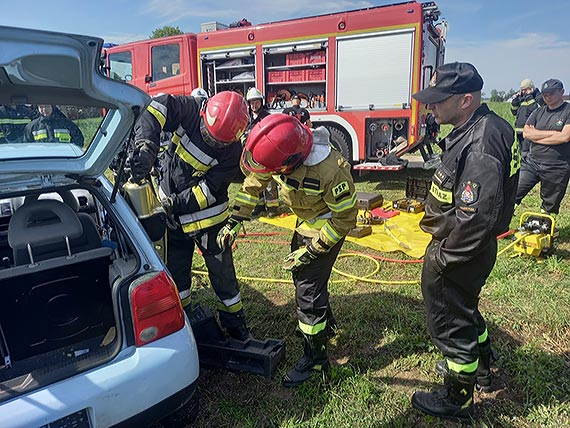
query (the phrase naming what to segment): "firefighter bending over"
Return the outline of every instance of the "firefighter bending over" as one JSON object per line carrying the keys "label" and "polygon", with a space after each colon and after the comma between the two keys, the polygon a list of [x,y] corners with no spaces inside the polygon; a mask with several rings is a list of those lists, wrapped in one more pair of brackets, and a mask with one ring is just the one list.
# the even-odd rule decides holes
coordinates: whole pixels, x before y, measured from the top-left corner
{"label": "firefighter bending over", "polygon": [[228,205],[228,187],[238,170],[242,146],[239,141],[248,123],[247,105],[242,96],[234,92],[224,91],[205,101],[185,96],[157,95],[142,115],[135,126],[135,148],[130,158],[132,181],[139,182],[149,175],[159,152],[161,131],[173,132],[173,136],[166,150],[161,152],[157,167],[160,198],[165,209],[178,227],[167,230],[166,243],[166,263],[177,285],[183,307],[188,311],[190,307],[191,266],[195,245],[200,249],[205,261],[212,286],[218,298],[218,311],[221,324],[232,338],[245,340],[251,337],[247,326],[235,272],[232,253],[229,248],[220,248],[216,241],[217,234],[225,225],[229,216]]}
{"label": "firefighter bending over", "polygon": [[229,223],[218,235],[219,246],[230,247],[241,226],[241,222],[248,219],[257,202],[258,195],[272,178],[277,182],[282,199],[298,218],[291,244],[291,252],[286,258],[283,268],[292,272],[296,293],[298,327],[304,339],[304,353],[293,368],[287,371],[282,381],[283,385],[289,387],[298,386],[315,374],[328,370],[327,342],[334,319],[330,310],[327,284],[335,261],[347,234],[356,224],[356,194],[348,162],[336,151],[331,149],[328,129],[321,127],[312,130],[302,124],[294,117],[279,113],[270,115],[254,126],[248,138],[242,157],[242,170],[246,176],[241,190],[237,195]]}

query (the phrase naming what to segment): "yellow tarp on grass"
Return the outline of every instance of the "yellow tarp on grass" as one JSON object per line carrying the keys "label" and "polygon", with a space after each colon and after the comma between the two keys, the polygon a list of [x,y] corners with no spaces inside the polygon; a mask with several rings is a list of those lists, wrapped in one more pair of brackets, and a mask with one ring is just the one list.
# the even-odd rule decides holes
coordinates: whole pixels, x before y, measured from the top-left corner
{"label": "yellow tarp on grass", "polygon": [[[401,251],[413,258],[419,259],[423,257],[426,248],[431,239],[430,235],[422,231],[419,227],[419,221],[423,217],[423,213],[416,214],[400,212],[400,214],[389,219],[385,220],[384,224],[372,225],[372,234],[361,238],[347,237],[348,240],[357,244],[383,252],[388,252]],[[260,221],[280,227],[295,230],[296,216],[292,214],[287,216],[271,218],[263,217],[259,218]],[[362,212],[358,214],[361,216]]]}

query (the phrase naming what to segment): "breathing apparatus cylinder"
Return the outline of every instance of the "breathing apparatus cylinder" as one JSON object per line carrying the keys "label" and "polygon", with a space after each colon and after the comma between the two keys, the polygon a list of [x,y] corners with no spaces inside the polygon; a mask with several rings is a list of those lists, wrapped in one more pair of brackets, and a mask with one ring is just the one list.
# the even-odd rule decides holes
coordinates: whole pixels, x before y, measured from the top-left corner
{"label": "breathing apparatus cylinder", "polygon": [[139,184],[127,181],[123,186],[127,201],[135,213],[152,241],[157,241],[161,239],[164,234],[166,227],[166,214],[164,209],[159,201],[150,181],[144,180]]}

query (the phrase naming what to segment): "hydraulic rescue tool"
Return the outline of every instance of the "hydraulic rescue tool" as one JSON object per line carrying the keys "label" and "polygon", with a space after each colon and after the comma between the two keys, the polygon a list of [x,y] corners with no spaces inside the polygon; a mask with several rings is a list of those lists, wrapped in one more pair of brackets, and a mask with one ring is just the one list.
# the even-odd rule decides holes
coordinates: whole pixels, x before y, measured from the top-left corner
{"label": "hydraulic rescue tool", "polygon": [[554,228],[555,224],[555,220],[551,215],[531,212],[524,212],[521,216],[519,229],[515,234],[515,240],[514,249],[515,253],[526,254],[536,257],[552,254],[554,250],[554,241],[559,232]]}
{"label": "hydraulic rescue tool", "polygon": [[[558,232],[555,228],[555,220],[553,216],[546,214],[530,212],[524,212],[520,218],[520,225],[518,229],[515,233],[515,240],[509,246],[513,246],[514,253],[525,254],[537,257],[551,254],[554,250],[554,240],[558,236]],[[502,252],[508,248],[507,246]]]}

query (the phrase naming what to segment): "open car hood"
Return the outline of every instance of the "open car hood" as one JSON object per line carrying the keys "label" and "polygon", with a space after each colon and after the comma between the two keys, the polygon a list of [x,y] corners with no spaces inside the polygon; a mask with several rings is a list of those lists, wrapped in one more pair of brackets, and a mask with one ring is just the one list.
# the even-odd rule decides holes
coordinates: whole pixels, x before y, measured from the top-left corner
{"label": "open car hood", "polygon": [[133,86],[105,77],[100,70],[102,39],[85,36],[7,27],[0,26],[0,182],[6,182],[8,177],[21,179],[41,176],[96,177],[103,173],[128,137],[139,112],[143,110],[150,101],[148,95]]}

